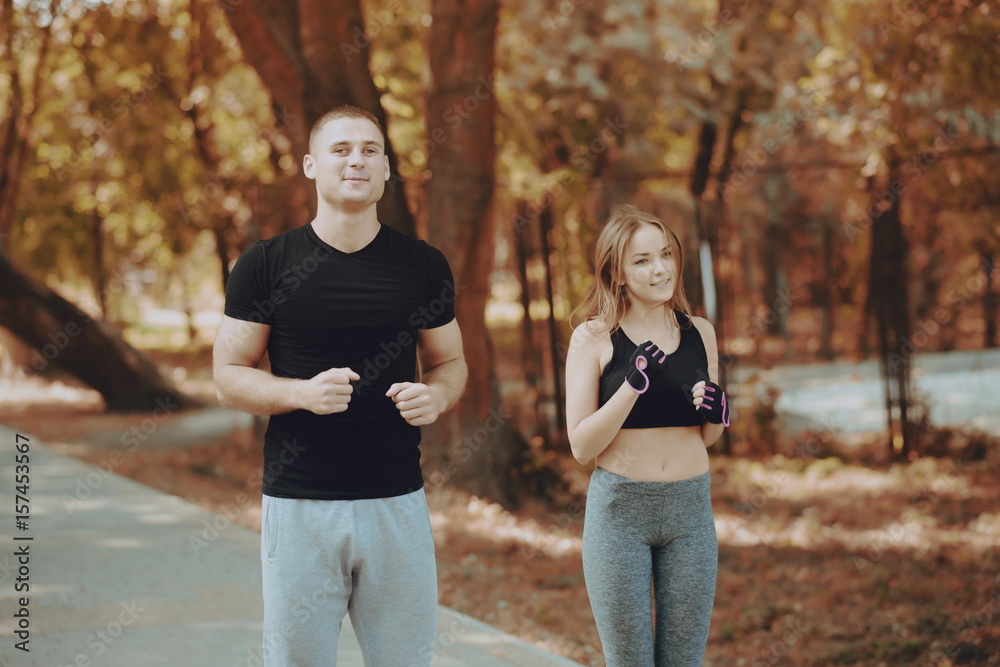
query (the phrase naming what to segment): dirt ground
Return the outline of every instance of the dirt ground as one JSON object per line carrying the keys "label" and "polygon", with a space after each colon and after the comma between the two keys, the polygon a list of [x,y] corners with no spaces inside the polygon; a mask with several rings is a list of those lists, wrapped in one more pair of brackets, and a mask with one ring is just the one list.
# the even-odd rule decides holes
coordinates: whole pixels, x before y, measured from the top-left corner
{"label": "dirt ground", "polygon": [[[1000,454],[994,450],[982,461],[924,458],[907,465],[863,465],[834,458],[712,458],[713,501],[720,546],[716,600],[705,665],[768,665],[1000,665]],[[428,489],[437,550],[440,602],[544,648],[590,666],[604,665],[584,583],[580,551],[587,474],[568,457],[561,464],[565,488],[558,506],[532,503],[514,513],[455,489]],[[109,442],[108,434],[125,433],[149,420],[149,415],[105,415],[93,393],[64,384],[24,378],[0,382],[0,422],[31,434],[59,451],[101,466],[116,447],[125,454],[115,471],[259,531],[259,502],[237,504],[234,499],[242,492],[259,499],[259,490],[250,483],[261,466],[261,445],[248,428],[196,447],[162,449],[140,446],[129,452]],[[213,399],[203,359],[188,359],[189,369],[175,375],[187,391]]]}

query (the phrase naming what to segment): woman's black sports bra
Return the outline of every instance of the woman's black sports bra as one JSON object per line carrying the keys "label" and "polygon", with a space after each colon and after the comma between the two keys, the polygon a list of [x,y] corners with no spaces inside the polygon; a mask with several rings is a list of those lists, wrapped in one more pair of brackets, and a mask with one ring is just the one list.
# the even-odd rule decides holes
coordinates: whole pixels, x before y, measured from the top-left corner
{"label": "woman's black sports bra", "polygon": [[[706,347],[698,330],[683,313],[675,311],[680,330],[680,340],[677,350],[666,356],[668,366],[664,373],[658,376],[645,393],[640,395],[621,428],[630,429],[685,426],[700,426],[705,421],[692,404],[691,387],[699,381],[709,379]],[[610,334],[613,347],[612,357],[601,373],[599,388],[599,406],[603,406],[621,386],[629,369],[629,361],[637,346],[619,328]]]}

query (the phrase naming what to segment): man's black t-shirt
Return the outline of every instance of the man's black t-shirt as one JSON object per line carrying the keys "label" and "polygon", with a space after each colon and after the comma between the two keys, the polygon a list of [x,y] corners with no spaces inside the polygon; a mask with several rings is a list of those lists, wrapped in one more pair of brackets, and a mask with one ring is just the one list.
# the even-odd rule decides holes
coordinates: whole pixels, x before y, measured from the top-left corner
{"label": "man's black t-shirt", "polygon": [[393,383],[415,381],[417,331],[445,325],[453,319],[456,288],[448,262],[439,250],[383,225],[369,245],[353,253],[343,253],[320,239],[310,223],[249,247],[235,264],[227,286],[225,313],[228,317],[271,325],[267,349],[274,376],[307,379],[331,368],[349,367],[360,375],[346,411],[325,416],[302,410],[271,416],[265,438],[262,492],[270,496],[327,500],[391,497],[418,490],[423,484],[419,461],[420,428],[407,424],[386,392]]}

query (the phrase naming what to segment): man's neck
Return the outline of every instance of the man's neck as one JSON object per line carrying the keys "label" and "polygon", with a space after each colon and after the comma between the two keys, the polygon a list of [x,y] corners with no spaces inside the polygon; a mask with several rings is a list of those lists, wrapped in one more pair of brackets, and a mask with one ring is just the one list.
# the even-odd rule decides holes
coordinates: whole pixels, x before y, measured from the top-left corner
{"label": "man's neck", "polygon": [[357,212],[338,211],[322,204],[316,217],[310,223],[316,233],[323,241],[342,252],[351,253],[363,248],[371,242],[377,234],[380,226],[377,216],[375,204]]}

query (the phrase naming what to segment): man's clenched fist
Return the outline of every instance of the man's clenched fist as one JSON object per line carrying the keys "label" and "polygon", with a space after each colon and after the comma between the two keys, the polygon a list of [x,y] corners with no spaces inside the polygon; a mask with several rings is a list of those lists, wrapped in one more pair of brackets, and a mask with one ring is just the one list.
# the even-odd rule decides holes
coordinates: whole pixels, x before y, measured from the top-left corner
{"label": "man's clenched fist", "polygon": [[307,380],[303,392],[303,408],[317,414],[330,414],[342,412],[347,410],[353,390],[350,382],[360,380],[360,375],[349,368],[333,368],[322,372]]}
{"label": "man's clenched fist", "polygon": [[439,392],[425,384],[405,382],[392,384],[385,395],[391,398],[403,417],[410,425],[419,426],[433,423],[445,409],[444,401]]}

